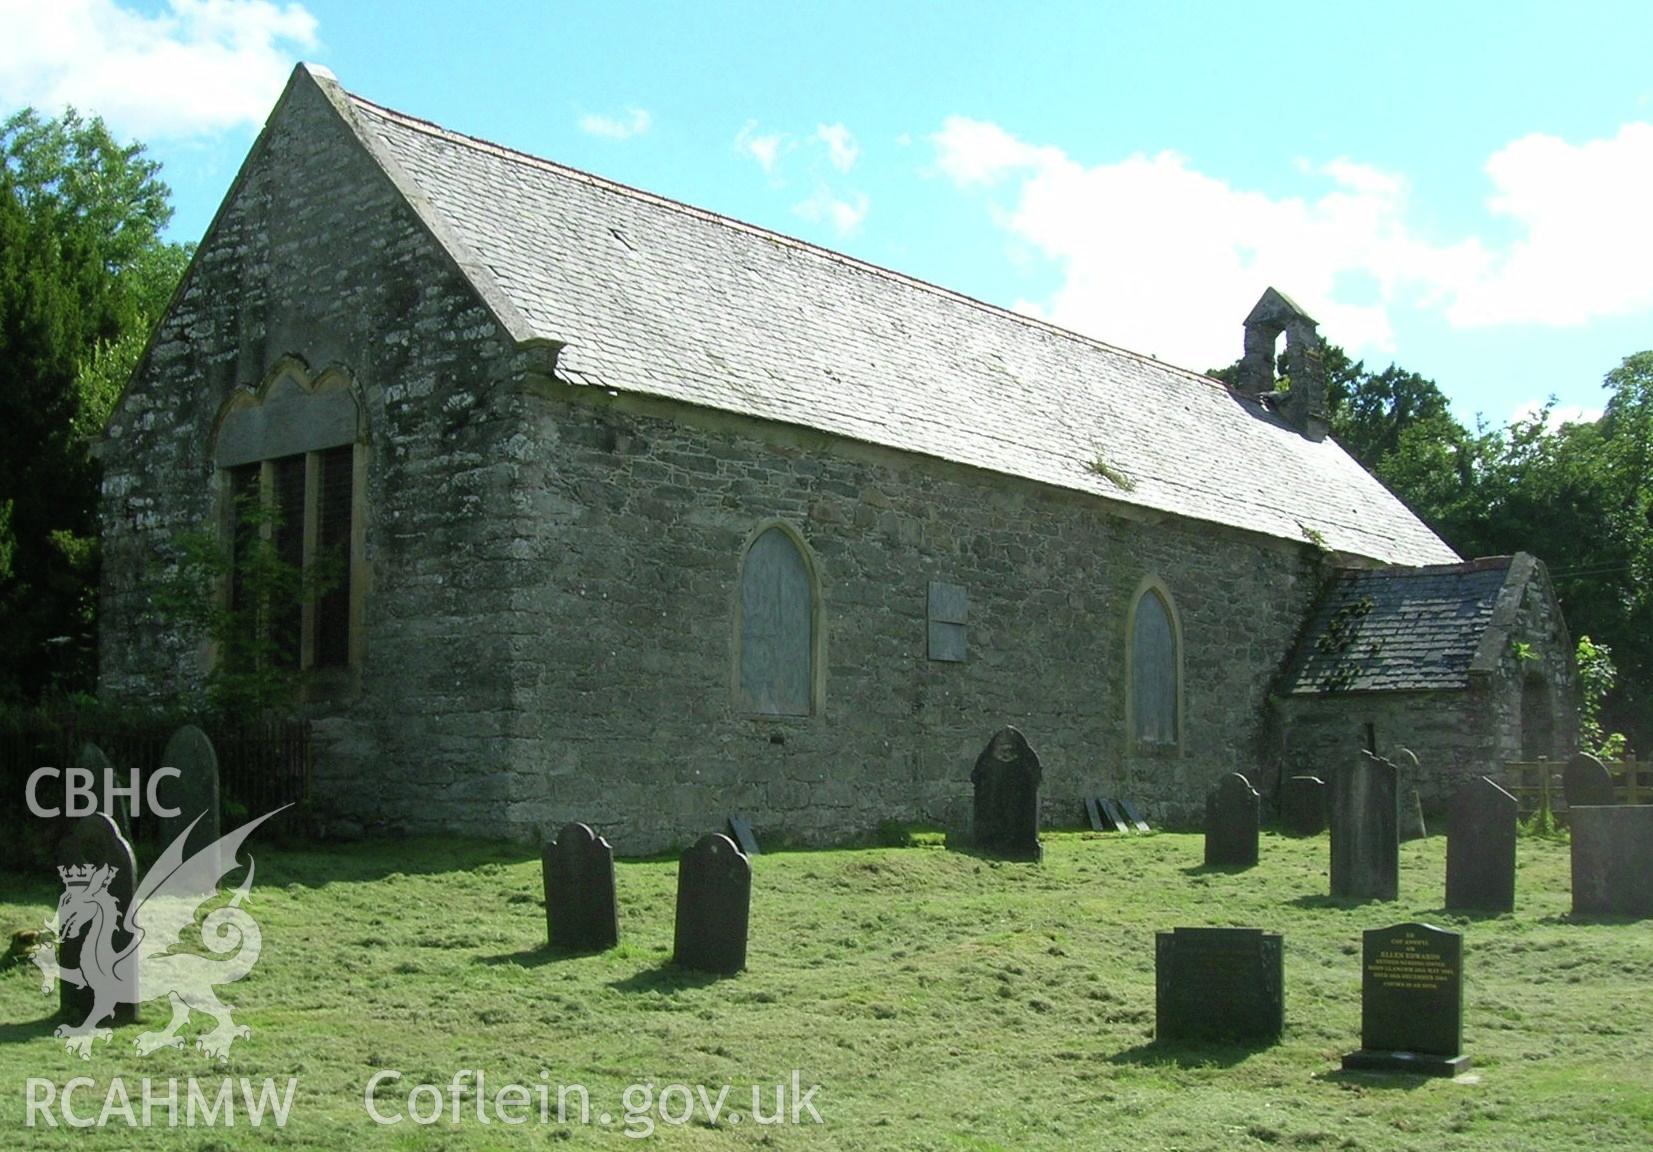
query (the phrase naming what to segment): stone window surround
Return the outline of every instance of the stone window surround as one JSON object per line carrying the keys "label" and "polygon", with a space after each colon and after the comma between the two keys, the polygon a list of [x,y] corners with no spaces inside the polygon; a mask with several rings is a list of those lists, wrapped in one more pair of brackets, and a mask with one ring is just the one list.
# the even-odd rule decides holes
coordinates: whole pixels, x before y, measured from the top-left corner
{"label": "stone window surround", "polygon": [[[263,499],[272,499],[274,463],[278,458],[305,455],[305,509],[302,562],[308,568],[316,551],[319,526],[320,453],[349,444],[353,447],[349,561],[348,662],[342,667],[314,667],[316,604],[306,603],[302,609],[300,669],[304,675],[302,690],[305,700],[328,700],[352,696],[359,688],[359,669],[364,655],[363,604],[370,579],[365,558],[366,480],[369,447],[364,402],[349,371],[333,364],[314,374],[299,356],[279,358],[256,387],[238,387],[222,406],[214,422],[209,458],[214,471],[215,516],[222,539],[234,532],[232,468],[259,463]],[[219,593],[227,604],[231,586],[227,574]],[[208,650],[208,665],[217,661],[218,652]]]}
{"label": "stone window surround", "polygon": [[[1128,603],[1124,635],[1124,718],[1126,745],[1133,753],[1164,756],[1181,756],[1185,745],[1184,639],[1177,603],[1168,586],[1156,575],[1150,574],[1142,577]],[[1134,698],[1134,642],[1137,611],[1145,596],[1156,594],[1166,610],[1171,627],[1175,658],[1174,678],[1175,740],[1169,744],[1140,741],[1135,735]]]}
{"label": "stone window surround", "polygon": [[[826,636],[823,585],[819,561],[798,528],[784,519],[770,518],[761,521],[749,532],[741,547],[730,599],[731,642],[730,691],[731,710],[737,717],[772,724],[794,724],[818,722],[824,718],[826,695]],[[743,580],[747,558],[754,544],[770,529],[779,529],[787,535],[800,554],[809,579],[811,596],[810,708],[806,715],[793,715],[753,712],[746,707],[742,685],[743,631]]]}

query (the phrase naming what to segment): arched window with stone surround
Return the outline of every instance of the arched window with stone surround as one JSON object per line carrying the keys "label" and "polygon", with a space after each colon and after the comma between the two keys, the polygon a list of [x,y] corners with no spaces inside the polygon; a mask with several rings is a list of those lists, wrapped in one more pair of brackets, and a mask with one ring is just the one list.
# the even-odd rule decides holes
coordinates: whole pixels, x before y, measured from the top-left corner
{"label": "arched window with stone surround", "polygon": [[1180,743],[1181,677],[1180,631],[1170,593],[1156,582],[1145,582],[1134,600],[1129,618],[1128,719],[1132,744],[1149,748],[1174,748]]}
{"label": "arched window with stone surround", "polygon": [[737,705],[745,713],[774,716],[808,716],[817,709],[818,602],[814,573],[799,539],[783,525],[773,525],[756,534],[742,558],[739,595]]}

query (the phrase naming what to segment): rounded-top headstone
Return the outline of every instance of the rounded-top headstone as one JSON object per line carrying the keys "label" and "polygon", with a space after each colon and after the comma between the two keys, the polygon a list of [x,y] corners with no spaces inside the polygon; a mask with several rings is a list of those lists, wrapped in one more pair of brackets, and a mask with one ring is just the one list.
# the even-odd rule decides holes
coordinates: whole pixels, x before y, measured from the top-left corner
{"label": "rounded-top headstone", "polygon": [[128,840],[132,839],[131,820],[128,806],[124,799],[111,801],[102,782],[117,775],[114,766],[98,745],[92,742],[85,742],[81,746],[76,759],[76,768],[91,773],[94,787],[104,799],[104,812],[114,820],[121,833]]}
{"label": "rounded-top headstone", "polygon": [[161,807],[178,809],[177,816],[161,817],[159,830],[162,850],[200,816],[185,850],[185,859],[217,840],[220,835],[220,789],[218,760],[211,741],[201,729],[192,724],[178,729],[168,742],[162,756],[162,767],[177,769],[178,776],[163,778],[157,788]]}
{"label": "rounded-top headstone", "polygon": [[[131,936],[121,928],[131,904],[137,880],[133,850],[111,817],[101,812],[73,820],[58,844],[53,859],[62,869],[113,869],[106,888],[110,902],[106,915],[112,916],[117,926],[112,936],[104,937],[93,947],[108,947],[116,954],[128,945]],[[135,958],[116,971],[121,990],[114,1008],[114,1022],[120,1024],[135,1020],[137,1004],[137,974]],[[59,982],[59,1008],[67,1021],[79,1025],[93,1009],[93,989]],[[82,968],[83,960],[92,960],[84,951],[89,940],[101,935],[101,925],[87,922],[80,932],[58,945],[58,965],[65,970]],[[65,877],[65,888],[73,881]]]}
{"label": "rounded-top headstone", "polygon": [[723,974],[735,974],[746,968],[751,882],[751,863],[728,836],[711,832],[698,841],[680,858],[674,939],[674,961],[683,967]]}
{"label": "rounded-top headstone", "polygon": [[1588,752],[1579,752],[1569,759],[1563,774],[1563,790],[1568,807],[1613,805],[1616,801],[1611,777],[1604,765],[1598,758]]}
{"label": "rounded-top headstone", "polygon": [[1037,861],[1043,856],[1039,835],[1039,790],[1042,774],[1041,761],[1021,732],[1013,726],[1004,726],[995,733],[978,758],[970,776],[974,789],[974,840],[977,850],[1006,858]]}
{"label": "rounded-top headstone", "polygon": [[553,946],[576,951],[603,951],[618,943],[617,898],[612,848],[587,825],[573,821],[562,828],[554,842],[546,846],[541,855],[549,943]]}

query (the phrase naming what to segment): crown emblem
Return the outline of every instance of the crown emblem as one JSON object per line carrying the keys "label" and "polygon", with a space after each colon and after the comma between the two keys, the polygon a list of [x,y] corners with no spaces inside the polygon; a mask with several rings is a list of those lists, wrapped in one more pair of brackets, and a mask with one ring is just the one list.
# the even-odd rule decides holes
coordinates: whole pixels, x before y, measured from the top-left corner
{"label": "crown emblem", "polygon": [[[97,866],[90,864],[80,864],[65,867],[61,865],[58,870],[62,881],[66,887],[81,888],[87,888],[97,871]],[[117,870],[114,866],[109,866],[109,873],[112,879]]]}

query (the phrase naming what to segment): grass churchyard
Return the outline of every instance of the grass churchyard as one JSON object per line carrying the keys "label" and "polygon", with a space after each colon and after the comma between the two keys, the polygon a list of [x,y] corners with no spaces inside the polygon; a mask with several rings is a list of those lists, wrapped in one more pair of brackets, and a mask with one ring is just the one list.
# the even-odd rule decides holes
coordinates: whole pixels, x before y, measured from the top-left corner
{"label": "grass churchyard", "polygon": [[[51,1036],[56,1001],[27,962],[0,972],[0,1143],[7,1148],[165,1148],[466,1149],[619,1146],[623,1134],[668,1148],[1125,1149],[1646,1149],[1653,1126],[1653,921],[1571,916],[1567,845],[1522,839],[1515,914],[1462,916],[1444,912],[1445,837],[1402,844],[1398,902],[1339,902],[1327,896],[1327,838],[1263,835],[1256,868],[1207,868],[1200,835],[1044,833],[1044,863],[995,862],[933,845],[766,853],[753,859],[746,971],[723,977],[671,965],[677,858],[617,862],[619,947],[591,954],[548,950],[540,858],[522,848],[415,840],[296,851],[260,848],[252,900],[265,940],[258,968],[234,987],[237,1021],[251,1028],[222,1066],[191,1049],[135,1057],[131,1038],[166,1014],[155,1002],[82,1063]],[[1348,1073],[1338,1062],[1360,1043],[1362,932],[1418,920],[1463,933],[1465,1080]],[[1257,927],[1283,937],[1284,1034],[1271,1046],[1155,1042],[1155,934],[1176,927]],[[109,1080],[228,1077],[298,1079],[289,1122],[279,1135],[241,1123],[208,1131],[25,1127],[23,1082],[91,1077],[78,1108],[96,1114]],[[592,1117],[516,1127],[478,1121],[475,1074],[489,1096],[502,1084],[583,1086]],[[45,877],[5,875],[0,928],[37,929],[58,895]],[[794,1093],[794,1071],[822,1120],[760,1125],[747,1116],[756,1086],[772,1119],[776,1086]],[[424,1126],[406,1118],[415,1085],[443,1094],[442,1119]],[[731,1090],[716,1122],[693,1095],[663,1096],[670,1085]],[[370,1079],[385,1071],[374,1099],[388,1126],[371,1120],[363,1100]]]}

